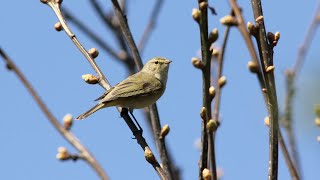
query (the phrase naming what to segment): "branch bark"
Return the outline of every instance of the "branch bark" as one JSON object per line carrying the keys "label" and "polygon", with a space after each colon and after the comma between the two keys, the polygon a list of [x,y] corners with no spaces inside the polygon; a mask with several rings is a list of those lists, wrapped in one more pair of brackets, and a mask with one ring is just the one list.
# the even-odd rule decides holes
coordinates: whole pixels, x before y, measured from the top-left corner
{"label": "branch bark", "polygon": [[[84,48],[68,26],[63,15],[62,15],[60,7],[61,3],[61,1],[51,0],[42,0],[40,1],[44,3],[51,7],[53,11],[54,11],[60,22],[64,30],[81,52],[86,58],[92,67],[96,72],[99,78],[99,84],[106,90],[110,89],[112,87],[111,86],[98,66],[94,60],[90,55]],[[153,154],[151,150],[142,135],[142,133],[136,133],[140,131],[138,129],[130,117],[127,112],[125,113],[121,113],[123,118],[137,140],[138,143],[144,151],[145,152],[147,151]],[[147,160],[153,167],[158,174],[160,178],[165,180],[168,179],[166,175],[157,160],[155,158],[151,161]],[[117,107],[118,111],[122,112],[122,109],[119,107]]]}
{"label": "branch bark", "polygon": [[[174,177],[172,167],[172,162],[169,157],[169,153],[166,147],[165,142],[164,140],[159,138],[160,133],[161,129],[161,125],[158,110],[156,104],[153,105],[149,107],[150,111],[151,121],[152,126],[154,135],[158,149],[160,154],[160,158],[163,164],[164,169],[169,179],[173,179]],[[128,25],[126,15],[123,13],[117,0],[111,0],[114,10],[115,14],[118,19],[120,26],[121,29],[129,47],[138,70],[141,70],[143,66],[141,58],[137,47],[132,36],[130,29]]]}
{"label": "branch bark", "polygon": [[7,63],[7,67],[16,74],[25,87],[29,92],[40,108],[50,122],[61,135],[76,149],[80,152],[80,156],[89,164],[98,175],[101,179],[105,180],[109,179],[107,175],[101,166],[91,153],[89,151],[79,140],[70,130],[66,130],[58,121],[47,107],[36,91],[34,89],[30,83],[23,74],[20,70],[1,48],[0,49],[0,54],[3,58],[6,63]]}

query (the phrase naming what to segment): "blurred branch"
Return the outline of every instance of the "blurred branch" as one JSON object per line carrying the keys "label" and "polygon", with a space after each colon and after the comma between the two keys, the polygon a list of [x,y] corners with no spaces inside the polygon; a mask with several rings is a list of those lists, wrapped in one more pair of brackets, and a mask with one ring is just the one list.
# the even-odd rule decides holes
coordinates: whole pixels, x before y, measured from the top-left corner
{"label": "blurred branch", "polygon": [[113,5],[115,14],[119,22],[120,27],[123,34],[131,51],[132,55],[138,70],[141,70],[143,66],[143,64],[140,55],[133,38],[129,27],[127,22],[127,18],[126,15],[123,14],[119,4],[117,0],[111,0]]}
{"label": "blurred branch", "polygon": [[[169,179],[173,179],[174,175],[173,174],[172,166],[172,162],[169,158],[169,153],[166,147],[164,139],[159,138],[159,136],[161,129],[161,125],[158,110],[156,104],[149,106],[150,111],[151,121],[152,126],[154,135],[159,152],[161,161],[163,165],[164,170],[166,173]],[[137,47],[132,36],[130,29],[128,25],[126,15],[124,14],[123,13],[117,0],[111,0],[111,1],[113,5],[115,14],[118,19],[122,32],[126,40],[138,70],[141,70],[143,65],[142,66],[142,61]]]}
{"label": "blurred branch", "polygon": [[217,77],[217,81],[216,79],[217,84],[216,86],[214,100],[215,100],[214,104],[213,119],[208,121],[207,125],[208,129],[208,135],[209,149],[208,156],[210,160],[211,166],[211,172],[213,175],[216,170],[215,147],[215,137],[216,131],[220,123],[219,112],[220,108],[221,96],[221,88],[224,86],[220,83],[221,76],[222,78],[223,64],[224,56],[228,39],[231,26],[226,26],[223,39],[221,50],[218,55],[218,60],[217,58],[218,65],[217,72],[218,70]]}
{"label": "blurred branch", "polygon": [[149,39],[153,29],[156,23],[156,19],[157,20],[163,4],[164,0],[157,0],[155,4],[151,13],[149,21],[144,31],[140,41],[138,44],[138,48],[140,51],[142,53],[145,47],[145,45],[148,39]]}
{"label": "blurred branch", "polygon": [[305,58],[306,54],[308,49],[309,51],[309,47],[315,35],[316,30],[318,27],[320,23],[320,2],[318,2],[318,6],[315,14],[311,23],[309,27],[306,35],[304,40],[301,45],[298,51],[295,64],[293,68],[293,71],[295,75],[297,75],[301,69],[305,60]]}
{"label": "blurred branch", "polygon": [[106,27],[110,29],[115,35],[119,45],[120,45],[121,49],[122,49],[126,52],[128,52],[128,50],[124,39],[121,33],[119,25],[115,20],[115,18],[113,14],[112,13],[106,14],[104,12],[101,7],[103,7],[96,1],[98,0],[89,0],[89,1],[95,10],[95,11],[100,18],[104,23]]}
{"label": "blurred branch", "polygon": [[[110,89],[111,87],[104,75],[97,65],[92,57],[83,47],[67,25],[63,16],[61,12],[60,7],[62,1],[50,0],[42,0],[40,1],[50,6],[55,13],[59,20],[64,30],[78,48],[87,59],[90,64],[96,72],[98,74],[99,84],[106,90]],[[144,151],[146,159],[154,168],[158,174],[161,179],[167,179],[167,178],[163,170],[158,162],[154,157],[154,156],[144,138],[141,133],[136,132],[140,132],[128,114],[128,112],[124,112],[125,113],[121,113],[122,116],[125,121],[130,129],[137,140],[138,143]],[[117,107],[118,111],[123,112],[120,107]],[[146,157],[152,157],[151,160]]]}
{"label": "blurred branch", "polygon": [[81,143],[77,137],[69,130],[63,127],[50,111],[40,97],[26,78],[23,74],[10,58],[8,57],[4,51],[0,48],[0,54],[3,58],[3,59],[7,64],[8,69],[14,72],[18,77],[25,87],[29,92],[38,105],[39,107],[46,116],[50,122],[61,135],[76,149],[80,152],[80,154],[81,158],[85,160],[96,172],[100,178],[106,180],[108,179],[107,175],[98,162],[85,146]]}
{"label": "blurred branch", "polygon": [[296,88],[295,87],[295,82],[299,72],[302,68],[304,62],[306,58],[306,54],[315,35],[316,30],[320,23],[320,2],[318,2],[318,6],[312,21],[309,27],[306,35],[299,49],[294,66],[286,71],[285,75],[286,79],[286,93],[284,107],[284,115],[283,119],[284,127],[286,131],[288,138],[292,157],[295,164],[301,178],[302,174],[302,170],[300,166],[299,155],[297,150],[295,134],[293,126],[293,120],[292,116],[293,110],[293,101],[295,93]]}
{"label": "blurred branch", "polygon": [[292,180],[299,180],[302,178],[300,178],[297,170],[294,165],[294,164],[291,159],[290,155],[285,144],[284,140],[280,131],[279,132],[279,144],[281,149],[283,153],[284,158],[288,167],[290,174],[292,178]]}

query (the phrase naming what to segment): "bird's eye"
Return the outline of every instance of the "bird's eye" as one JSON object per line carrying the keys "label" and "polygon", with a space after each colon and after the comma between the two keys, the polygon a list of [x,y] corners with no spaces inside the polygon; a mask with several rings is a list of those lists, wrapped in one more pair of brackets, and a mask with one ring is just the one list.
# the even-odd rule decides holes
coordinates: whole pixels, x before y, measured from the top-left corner
{"label": "bird's eye", "polygon": [[160,61],[155,61],[155,64],[158,64],[159,62]]}

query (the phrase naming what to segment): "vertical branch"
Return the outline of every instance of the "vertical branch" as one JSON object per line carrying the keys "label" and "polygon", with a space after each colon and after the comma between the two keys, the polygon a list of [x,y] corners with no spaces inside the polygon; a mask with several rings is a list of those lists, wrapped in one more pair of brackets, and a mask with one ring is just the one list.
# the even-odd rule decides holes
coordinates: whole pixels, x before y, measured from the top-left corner
{"label": "vertical branch", "polygon": [[[256,74],[260,85],[260,87],[263,91],[266,87],[264,80],[263,75],[261,72],[261,68],[259,60],[253,45],[253,43],[250,37],[250,35],[246,28],[244,19],[241,13],[240,9],[235,0],[230,0],[230,3],[237,17],[238,21],[238,28],[244,38],[249,51],[252,59],[253,59],[253,61],[249,63],[249,68],[252,72]],[[297,176],[297,171],[288,153],[286,145],[282,137],[280,129],[279,130],[279,143],[282,150],[283,155],[287,164],[289,171],[294,180]],[[257,36],[255,27],[256,28],[253,24],[249,23],[248,26],[249,31],[251,31],[252,35]],[[263,96],[265,101],[266,106],[268,106],[268,99],[267,94],[263,92]]]}
{"label": "vertical branch", "polygon": [[210,128],[209,124],[213,124],[211,127],[214,129],[208,129],[209,153],[209,157],[212,171],[213,177],[216,176],[216,180],[218,178],[216,173],[213,171],[216,171],[216,167],[215,148],[215,137],[216,131],[219,125],[220,120],[219,118],[219,114],[221,98],[221,89],[223,85],[219,83],[220,82],[222,82],[218,80],[222,77],[223,64],[224,56],[231,26],[227,26],[225,30],[222,45],[221,51],[218,56],[218,65],[217,84],[214,99],[215,99],[213,116],[213,120],[209,120],[207,126]]}
{"label": "vertical branch", "polygon": [[[264,76],[265,80],[268,100],[268,112],[270,120],[269,137],[269,177],[268,175],[269,180],[274,180],[278,179],[278,134],[279,130],[278,119],[278,107],[276,91],[274,76],[273,66],[273,51],[272,47],[268,43],[266,33],[263,16],[262,9],[261,0],[252,0],[252,7],[257,24],[258,31],[256,39],[258,43],[259,53],[261,58],[262,72]],[[273,68],[268,68],[272,66]]]}
{"label": "vertical branch", "polygon": [[[154,135],[160,155],[160,158],[163,164],[164,170],[169,178],[169,179],[173,179],[174,175],[173,177],[172,163],[169,157],[169,153],[166,147],[164,139],[159,138],[160,133],[161,129],[161,125],[158,110],[156,104],[150,106],[150,110],[151,122],[153,130]],[[123,13],[117,0],[111,0],[114,8],[115,15],[117,16],[120,26],[121,29],[129,47],[136,65],[139,70],[142,69],[142,61],[137,47],[132,36],[130,29],[128,25],[126,15],[124,14]]]}
{"label": "vertical branch", "polygon": [[[195,10],[194,18],[198,22],[200,30],[201,51],[202,57],[202,62],[203,66],[202,71],[202,96],[203,106],[201,114],[202,118],[201,133],[201,138],[202,146],[200,154],[199,167],[199,176],[198,174],[199,179],[203,179],[202,174],[204,170],[209,168],[208,159],[208,134],[207,125],[208,121],[212,118],[211,111],[211,98],[209,92],[210,85],[211,69],[211,51],[209,50],[210,44],[208,40],[208,14],[207,10],[208,6],[208,0],[200,0],[199,3],[199,10]],[[212,177],[216,180],[217,178],[215,163],[212,166]],[[211,154],[212,158],[215,158],[215,154]],[[210,142],[214,142],[212,138]]]}
{"label": "vertical branch", "polygon": [[96,172],[101,179],[106,180],[109,178],[101,166],[91,153],[89,151],[78,139],[72,132],[64,128],[54,116],[51,112],[47,107],[38,94],[23,74],[10,58],[6,55],[4,51],[0,48],[0,54],[3,58],[6,63],[7,63],[7,67],[15,73],[26,88],[29,92],[47,118],[50,122],[55,128],[73,147],[79,151],[81,156]]}

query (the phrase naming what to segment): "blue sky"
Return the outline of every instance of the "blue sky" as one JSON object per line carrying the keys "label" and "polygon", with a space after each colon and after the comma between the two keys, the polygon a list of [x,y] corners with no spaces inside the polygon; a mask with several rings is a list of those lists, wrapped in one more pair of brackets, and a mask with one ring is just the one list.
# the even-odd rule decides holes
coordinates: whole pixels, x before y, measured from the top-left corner
{"label": "blue sky", "polygon": [[[70,113],[76,116],[85,111],[94,104],[93,100],[104,92],[100,87],[85,84],[81,78],[82,74],[95,73],[64,32],[58,33],[52,28],[57,19],[51,9],[38,1],[3,1],[0,13],[0,21],[2,25],[0,36],[0,45],[21,69],[57,118],[61,119],[65,114]],[[142,55],[144,62],[155,56],[163,56],[172,60],[166,92],[158,102],[162,124],[170,124],[171,130],[167,142],[176,163],[181,169],[183,179],[197,179],[199,152],[194,145],[200,134],[201,82],[201,73],[191,65],[191,58],[197,55],[200,45],[198,26],[191,17],[192,8],[197,7],[197,1],[183,1],[165,1],[155,29]],[[221,125],[217,132],[216,143],[217,166],[223,169],[225,179],[260,179],[267,178],[268,159],[268,129],[262,122],[267,114],[256,77],[248,72],[246,65],[250,57],[242,38],[237,30],[232,28],[225,58],[224,74],[229,81],[223,90],[221,109]],[[83,162],[59,162],[55,157],[58,146],[66,146],[72,152],[76,152],[51,125],[13,73],[8,72],[0,60],[0,85],[1,113],[0,140],[2,144],[0,150],[2,155],[0,179],[98,179],[95,173]],[[119,116],[115,108],[106,108],[84,121],[77,121],[71,130],[92,152],[112,179],[157,179],[156,173],[146,162],[140,147],[131,139],[132,135],[128,128]],[[314,38],[305,63],[297,82],[297,94],[294,105],[294,116],[296,135],[305,179],[320,179],[318,169],[320,160],[319,151],[320,146],[315,137],[320,134],[320,129],[314,126],[313,104],[320,103],[318,74],[320,65],[318,60],[320,56],[317,48],[320,42],[318,33]],[[299,46],[303,39],[317,5],[317,1],[274,1],[262,1],[267,31],[278,31],[282,34],[280,41],[275,49],[274,58],[279,104],[282,109],[284,98],[284,70],[292,66]],[[89,1],[66,1],[62,4],[81,19],[105,40],[116,48],[114,39],[93,11]],[[147,23],[154,1],[136,1],[129,1],[129,10],[128,19],[134,38],[138,42]],[[116,84],[128,75],[123,66],[101,50],[97,62],[112,85]],[[230,8],[227,2],[210,1],[217,11],[218,16],[209,16],[209,29],[217,27],[222,35],[225,28],[219,24],[219,19],[230,12]],[[74,32],[86,48],[99,47],[76,28],[70,25]],[[137,109],[135,113],[145,130],[144,134],[152,149],[156,149],[141,112]],[[253,21],[252,9],[249,1],[240,1],[246,21]],[[289,179],[289,173],[280,152],[279,167],[279,179]],[[111,9],[111,2],[101,1],[106,9]],[[221,44],[221,37],[216,45]]]}

